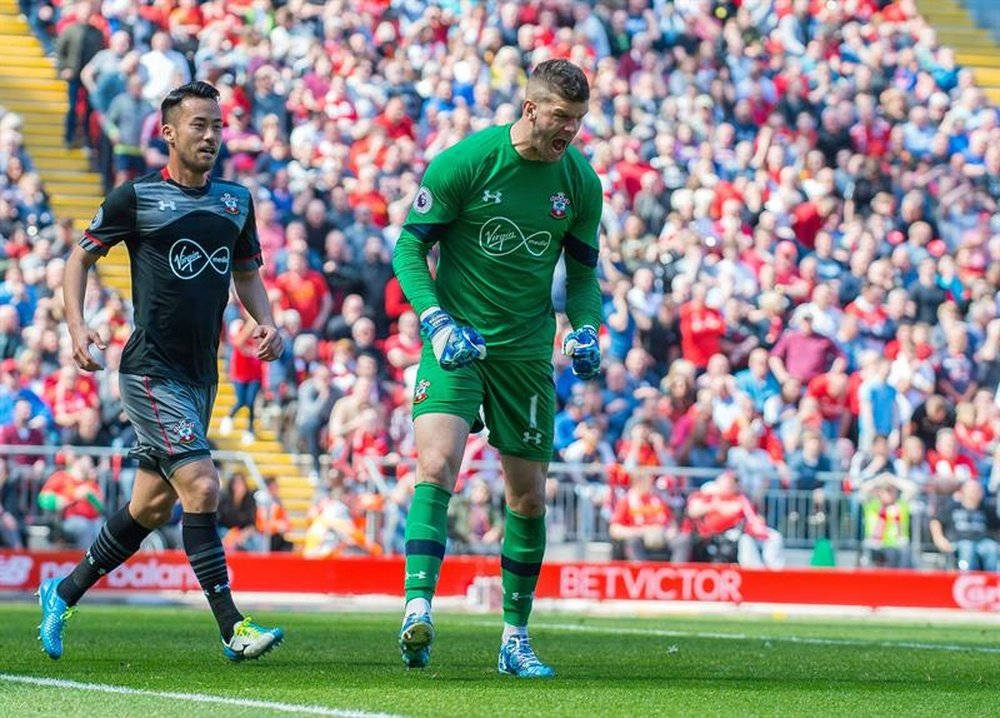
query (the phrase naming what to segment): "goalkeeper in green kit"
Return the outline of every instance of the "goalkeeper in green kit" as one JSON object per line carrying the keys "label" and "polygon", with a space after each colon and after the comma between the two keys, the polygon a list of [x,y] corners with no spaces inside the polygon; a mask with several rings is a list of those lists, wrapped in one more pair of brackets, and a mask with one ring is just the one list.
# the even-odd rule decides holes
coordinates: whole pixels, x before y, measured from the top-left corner
{"label": "goalkeeper in green kit", "polygon": [[[499,672],[524,677],[549,677],[555,672],[535,655],[526,630],[545,546],[544,486],[552,450],[555,401],[552,364],[555,318],[550,296],[554,270],[561,255],[566,258],[566,310],[574,329],[563,342],[563,352],[572,357],[574,373],[584,380],[596,378],[601,367],[597,333],[601,317],[601,296],[596,276],[602,192],[598,177],[578,150],[571,146],[588,107],[589,85],[581,69],[566,60],[541,62],[529,78],[520,119],[511,125],[493,127],[473,134],[436,157],[427,168],[395,249],[394,268],[403,289],[420,318],[424,344],[412,403],[418,461],[415,492],[406,527],[406,603],[399,644],[406,667],[426,667],[434,637],[431,603],[446,547],[448,506],[470,429],[482,409],[490,441],[500,452],[506,486],[506,518],[501,556],[504,628],[498,660]],[[436,279],[428,272],[427,255],[434,243],[441,243]]]}

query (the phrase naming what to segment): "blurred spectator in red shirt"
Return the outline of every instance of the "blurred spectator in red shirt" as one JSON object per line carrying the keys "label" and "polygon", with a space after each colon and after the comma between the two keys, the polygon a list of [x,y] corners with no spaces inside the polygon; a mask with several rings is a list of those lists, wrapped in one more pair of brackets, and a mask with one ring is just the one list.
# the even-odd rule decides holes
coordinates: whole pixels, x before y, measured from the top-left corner
{"label": "blurred spectator in red shirt", "polygon": [[699,368],[706,368],[710,357],[721,352],[721,341],[726,332],[726,325],[721,313],[705,304],[706,290],[705,285],[697,284],[692,289],[692,299],[680,307],[680,329],[683,356]]}
{"label": "blurred spectator in red shirt", "polygon": [[38,499],[39,507],[47,511],[57,512],[65,539],[74,547],[83,548],[91,546],[96,539],[103,522],[103,493],[97,482],[97,476],[92,459],[88,456],[80,456],[72,460],[69,469],[57,471],[51,475],[42,487]]}
{"label": "blurred spectator in red shirt", "polygon": [[[779,568],[784,566],[783,541],[781,534],[768,526],[763,518],[757,512],[753,504],[741,491],[738,479],[733,472],[727,471],[690,496],[687,503],[687,515],[693,523],[696,542],[703,544],[720,535],[737,544],[737,559],[741,566]],[[704,550],[704,546],[698,546],[695,551]]]}
{"label": "blurred spectator in red shirt", "polygon": [[630,472],[631,480],[628,490],[615,501],[609,529],[611,539],[620,544],[621,557],[631,560],[669,560],[675,562],[687,562],[690,558],[690,534],[682,531],[678,521],[670,507],[655,490],[653,474],[645,471]]}
{"label": "blurred spectator in red shirt", "polygon": [[229,322],[228,337],[231,348],[229,364],[229,373],[236,395],[236,402],[228,414],[221,422],[220,433],[225,436],[232,432],[233,419],[240,409],[246,407],[248,412],[248,424],[243,436],[243,444],[251,444],[255,438],[255,402],[263,380],[263,369],[262,362],[257,356],[257,344],[252,337],[257,324],[242,317]]}
{"label": "blurred spectator in red shirt", "polygon": [[407,311],[400,316],[398,324],[398,332],[388,337],[384,345],[384,352],[388,363],[391,368],[390,377],[397,381],[403,381],[403,371],[411,366],[418,364],[421,356],[422,342],[420,334],[419,321],[413,311]]}
{"label": "blurred spectator in red shirt", "polygon": [[274,284],[282,292],[282,307],[294,309],[300,314],[302,326],[306,331],[322,333],[332,308],[332,300],[326,282],[320,273],[309,268],[305,255],[300,252],[289,254],[288,270],[277,277]]}
{"label": "blurred spectator in red shirt", "polygon": [[[40,428],[31,426],[30,422],[33,410],[29,401],[19,400],[15,404],[11,423],[0,427],[0,444],[16,446],[44,446],[46,437]],[[16,465],[27,466],[33,464],[43,457],[24,454],[12,455],[11,459]]]}
{"label": "blurred spectator in red shirt", "polygon": [[789,329],[783,333],[771,351],[770,368],[779,382],[784,383],[790,378],[795,378],[807,385],[814,377],[828,371],[841,371],[845,368],[844,355],[833,340],[814,331],[811,313],[804,313],[801,317],[801,330]]}

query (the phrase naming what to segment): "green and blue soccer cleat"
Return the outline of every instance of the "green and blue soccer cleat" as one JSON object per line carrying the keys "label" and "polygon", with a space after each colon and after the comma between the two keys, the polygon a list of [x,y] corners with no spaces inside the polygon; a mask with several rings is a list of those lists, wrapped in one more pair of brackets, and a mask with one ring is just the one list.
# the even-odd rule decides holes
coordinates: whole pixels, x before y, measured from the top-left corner
{"label": "green and blue soccer cleat", "polygon": [[75,608],[68,606],[64,599],[59,596],[57,589],[62,579],[58,578],[52,578],[44,580],[39,589],[38,593],[42,616],[38,629],[38,638],[45,653],[54,660],[59,659],[63,652],[63,632],[66,620],[74,614]]}
{"label": "green and blue soccer cleat", "polygon": [[498,671],[502,674],[512,675],[522,678],[546,678],[556,676],[555,671],[549,666],[541,662],[535,653],[527,636],[521,636],[513,635],[501,646],[498,657]]}
{"label": "green and blue soccer cleat", "polygon": [[248,616],[235,625],[232,638],[227,642],[223,639],[223,651],[226,658],[234,662],[257,659],[268,653],[285,639],[282,628],[267,628],[253,622],[251,618]]}
{"label": "green and blue soccer cleat", "polygon": [[422,668],[428,666],[431,646],[435,636],[432,620],[429,612],[420,614],[410,614],[405,617],[399,634],[398,643],[403,661],[407,668]]}

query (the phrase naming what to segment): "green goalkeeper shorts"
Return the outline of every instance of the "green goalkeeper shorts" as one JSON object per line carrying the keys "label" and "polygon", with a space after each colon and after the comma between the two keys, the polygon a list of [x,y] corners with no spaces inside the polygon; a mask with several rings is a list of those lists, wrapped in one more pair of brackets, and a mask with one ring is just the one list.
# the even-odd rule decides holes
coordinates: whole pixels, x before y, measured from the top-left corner
{"label": "green goalkeeper shorts", "polygon": [[445,371],[437,362],[429,342],[425,342],[417,375],[413,401],[413,419],[425,414],[442,413],[457,416],[473,424],[482,405],[485,423],[489,431],[489,443],[503,454],[540,462],[548,462],[552,459],[555,397],[552,363],[548,360],[507,360],[487,358],[457,370]]}

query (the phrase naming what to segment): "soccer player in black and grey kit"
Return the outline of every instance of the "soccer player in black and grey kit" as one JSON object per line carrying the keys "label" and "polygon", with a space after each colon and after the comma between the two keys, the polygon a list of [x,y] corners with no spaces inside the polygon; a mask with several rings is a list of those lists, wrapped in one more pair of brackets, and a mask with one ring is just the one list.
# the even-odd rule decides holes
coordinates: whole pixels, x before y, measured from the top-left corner
{"label": "soccer player in black and grey kit", "polygon": [[222,121],[217,89],[200,81],[174,89],[161,105],[162,133],[169,147],[169,161],[165,169],[125,183],[110,192],[67,261],[64,290],[67,321],[75,360],[82,369],[94,371],[102,367],[90,354],[90,344],[105,348],[102,339],[84,323],[83,311],[87,270],[114,245],[124,241],[130,254],[135,328],[123,352],[120,369],[122,404],[139,438],[133,453],[140,463],[129,504],[110,517],[78,566],[66,578],[45,580],[39,591],[43,617],[38,632],[45,651],[54,659],[61,657],[63,626],[74,605],[94,583],[137,551],[144,537],[167,520],[178,497],[183,506],[183,544],[195,574],[218,622],[225,656],[234,661],[259,657],[282,641],[282,629],[261,627],[237,611],[229,588],[226,561],[216,525],[220,480],[210,456],[207,432],[218,381],[216,361],[223,315],[232,281],[238,297],[258,324],[253,333],[261,360],[276,360],[282,350],[258,267],[262,265],[250,192],[240,184],[208,179],[221,144]]}

